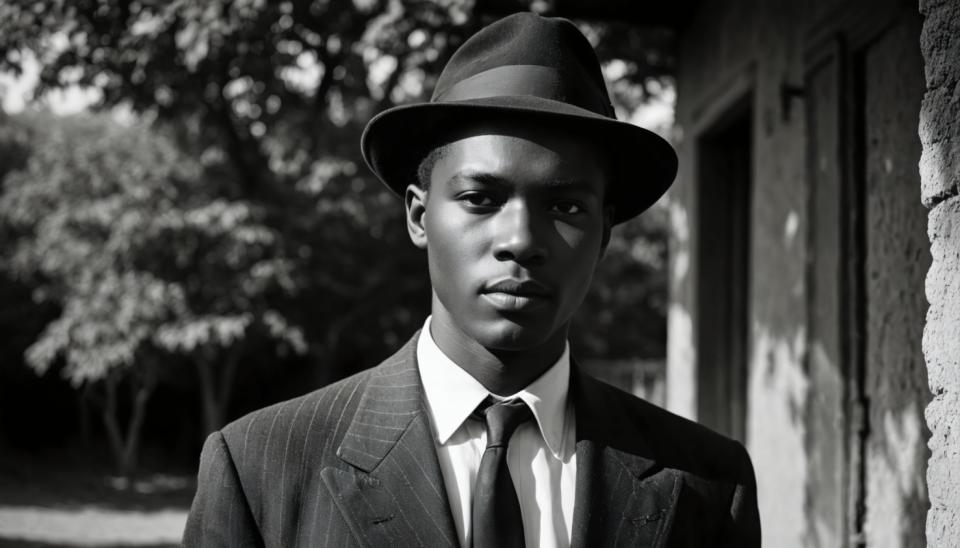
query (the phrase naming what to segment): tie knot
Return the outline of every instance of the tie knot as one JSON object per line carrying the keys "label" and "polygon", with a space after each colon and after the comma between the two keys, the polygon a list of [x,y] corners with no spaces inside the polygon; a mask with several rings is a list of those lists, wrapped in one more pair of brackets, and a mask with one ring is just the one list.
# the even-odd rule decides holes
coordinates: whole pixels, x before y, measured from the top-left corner
{"label": "tie knot", "polygon": [[477,410],[484,416],[487,433],[487,448],[505,446],[518,426],[532,417],[532,412],[523,400],[518,399],[491,403],[491,399],[486,399]]}

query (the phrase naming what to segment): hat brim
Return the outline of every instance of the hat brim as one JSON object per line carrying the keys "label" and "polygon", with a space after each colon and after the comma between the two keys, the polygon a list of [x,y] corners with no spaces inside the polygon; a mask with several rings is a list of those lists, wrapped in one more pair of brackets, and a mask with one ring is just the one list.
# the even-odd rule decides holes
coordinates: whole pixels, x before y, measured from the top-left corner
{"label": "hat brim", "polygon": [[587,136],[593,142],[601,143],[611,156],[613,174],[608,202],[614,206],[613,224],[621,223],[643,212],[659,199],[671,185],[677,173],[677,156],[670,144],[656,133],[625,122],[618,121],[566,103],[532,96],[498,96],[462,101],[436,102],[397,106],[378,114],[367,124],[361,139],[362,154],[369,167],[392,192],[402,197],[408,185],[417,183],[417,171],[421,162],[432,149],[445,141],[445,137],[473,122],[489,121],[497,116],[528,120],[546,119],[569,124],[574,134]]}

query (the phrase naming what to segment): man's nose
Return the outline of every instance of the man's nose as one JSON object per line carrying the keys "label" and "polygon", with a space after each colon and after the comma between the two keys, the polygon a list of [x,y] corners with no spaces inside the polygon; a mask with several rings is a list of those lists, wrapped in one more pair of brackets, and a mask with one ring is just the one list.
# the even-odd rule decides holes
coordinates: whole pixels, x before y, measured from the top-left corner
{"label": "man's nose", "polygon": [[544,241],[543,226],[544,220],[533,211],[529,205],[521,201],[517,201],[502,209],[496,218],[495,237],[493,248],[495,258],[501,261],[513,261],[523,264],[541,264],[548,258],[548,251]]}

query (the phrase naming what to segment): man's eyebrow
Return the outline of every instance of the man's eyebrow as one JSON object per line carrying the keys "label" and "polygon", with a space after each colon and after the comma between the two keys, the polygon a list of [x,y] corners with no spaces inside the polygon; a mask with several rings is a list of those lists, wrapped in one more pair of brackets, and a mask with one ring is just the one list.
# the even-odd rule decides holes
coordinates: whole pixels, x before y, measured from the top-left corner
{"label": "man's eyebrow", "polygon": [[551,189],[569,191],[590,192],[595,192],[597,187],[589,181],[582,179],[557,179],[553,180],[547,181],[547,186]]}
{"label": "man's eyebrow", "polygon": [[455,173],[448,181],[452,183],[460,181],[465,181],[474,182],[490,186],[508,186],[509,182],[505,178],[486,172],[470,170],[465,170]]}
{"label": "man's eyebrow", "polygon": [[[454,183],[460,181],[466,181],[478,183],[487,186],[502,187],[511,186],[509,180],[491,173],[471,170],[466,170],[455,173],[448,181]],[[546,181],[545,185],[548,190],[570,191],[581,192],[596,192],[595,186],[588,180],[572,178],[569,179],[561,178]]]}

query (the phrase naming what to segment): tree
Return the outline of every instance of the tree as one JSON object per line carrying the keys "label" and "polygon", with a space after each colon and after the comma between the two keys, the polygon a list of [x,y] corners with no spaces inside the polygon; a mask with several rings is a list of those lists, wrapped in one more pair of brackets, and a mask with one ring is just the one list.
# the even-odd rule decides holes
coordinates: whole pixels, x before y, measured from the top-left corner
{"label": "tree", "polygon": [[[173,143],[142,126],[122,127],[104,116],[53,119],[38,114],[16,122],[31,126],[34,136],[25,165],[4,177],[0,206],[0,218],[12,244],[2,262],[12,274],[31,283],[36,299],[57,301],[62,311],[26,352],[27,363],[41,374],[62,360],[64,374],[72,384],[96,392],[107,437],[119,471],[127,476],[135,470],[143,422],[148,402],[173,352],[195,359],[203,379],[211,355],[235,356],[248,338],[264,335],[303,352],[303,335],[270,305],[270,292],[289,289],[287,262],[278,250],[276,233],[258,220],[262,213],[246,202],[225,200],[199,178],[201,167],[183,155]],[[221,405],[229,393],[208,394],[213,382],[203,383],[208,422],[222,420]],[[130,389],[130,401],[122,401],[122,389]],[[124,425],[121,417],[128,406],[130,419]]]}
{"label": "tree", "polygon": [[225,181],[224,194],[252,200],[265,210],[265,221],[281,235],[279,243],[294,262],[291,277],[301,290],[287,312],[305,322],[309,352],[325,367],[318,369],[318,382],[326,382],[349,371],[338,367],[344,345],[377,351],[389,345],[379,333],[410,332],[415,315],[396,313],[396,307],[412,297],[425,299],[427,286],[418,252],[402,244],[402,224],[398,205],[364,168],[357,146],[362,128],[372,113],[400,101],[422,98],[448,54],[474,27],[462,2],[332,0],[328,2],[186,1],[167,3],[42,2],[38,4],[6,4],[0,8],[5,28],[32,31],[2,33],[0,62],[15,68],[25,47],[39,54],[43,67],[39,92],[74,82],[100,89],[103,109],[123,104],[173,130],[182,146],[202,162],[205,171]]}
{"label": "tree", "polygon": [[[271,294],[271,307],[290,324],[302,327],[305,351],[317,365],[316,386],[376,362],[422,321],[430,294],[423,255],[407,243],[399,204],[364,167],[357,147],[364,124],[374,113],[398,103],[426,99],[452,50],[491,17],[474,12],[474,3],[466,0],[295,0],[195,0],[116,2],[45,0],[0,3],[0,69],[18,70],[30,50],[43,65],[37,94],[78,83],[101,91],[100,110],[125,107],[169,134],[214,186],[216,194],[231,203],[240,199],[273,235],[277,255],[284,257],[285,291]],[[583,25],[616,82],[611,86],[617,107],[627,115],[655,91],[655,81],[672,69],[667,33],[644,34],[621,23]],[[622,265],[604,278],[610,286],[633,287],[633,293],[603,297],[602,304],[636,311],[637,303],[617,300],[628,297],[648,306],[647,291],[665,291],[665,285],[641,285],[627,279],[644,270],[629,267],[631,245],[613,246],[607,260]],[[236,353],[195,352],[202,385],[208,403],[229,399],[219,395],[237,374]],[[222,424],[225,405],[219,402],[208,411],[207,429]],[[599,340],[599,323],[584,322],[586,340]],[[638,326],[635,338],[658,337],[661,330]],[[659,238],[663,232],[630,231],[631,238]],[[620,321],[633,316],[615,313]]]}

